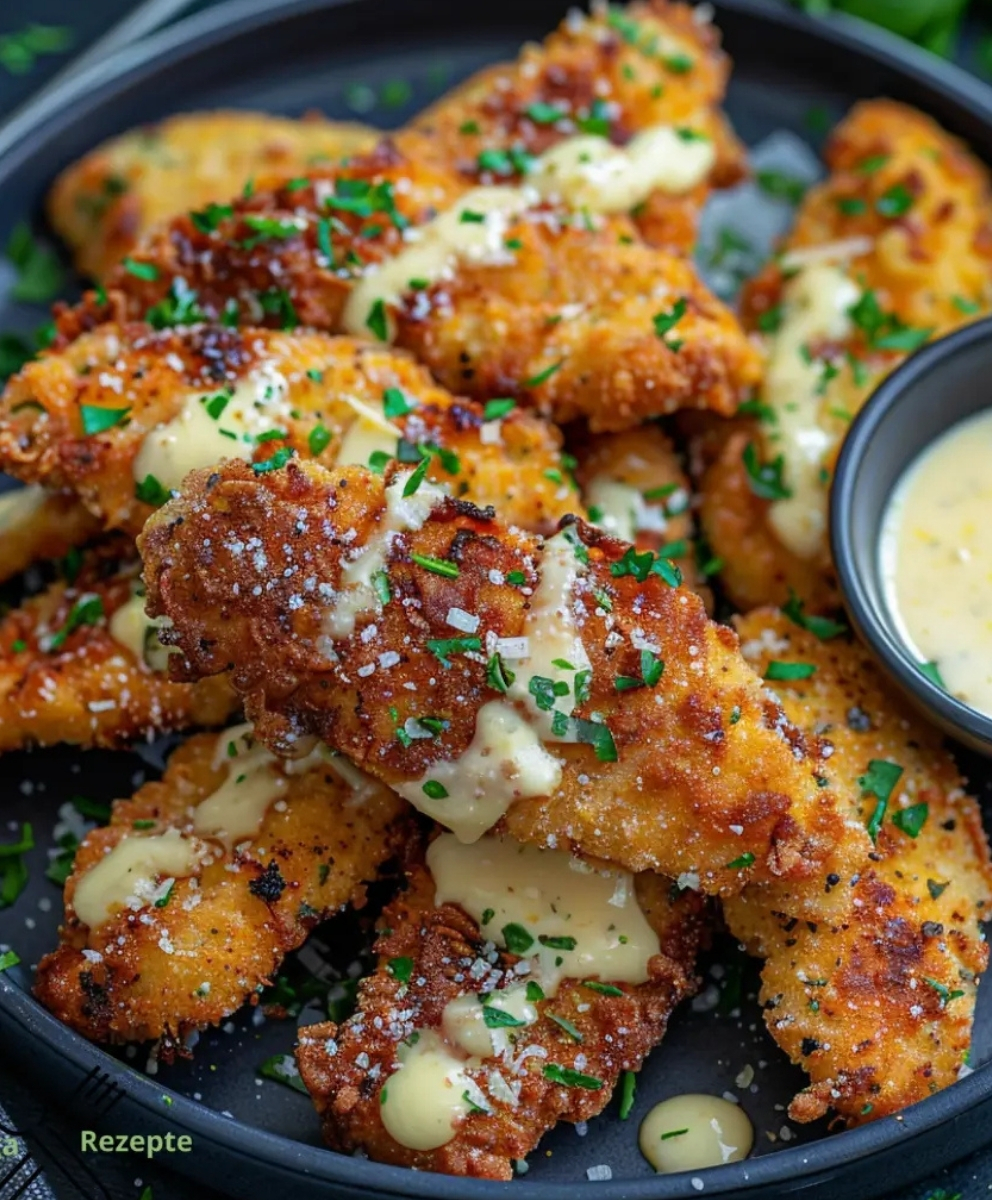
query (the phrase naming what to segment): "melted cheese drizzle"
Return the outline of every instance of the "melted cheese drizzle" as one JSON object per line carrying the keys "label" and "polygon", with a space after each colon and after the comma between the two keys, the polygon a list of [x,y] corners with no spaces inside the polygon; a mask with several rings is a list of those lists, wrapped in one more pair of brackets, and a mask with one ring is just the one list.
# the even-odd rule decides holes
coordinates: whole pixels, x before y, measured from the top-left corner
{"label": "melted cheese drizzle", "polygon": [[591,670],[591,663],[579,633],[574,614],[573,590],[576,582],[585,569],[576,555],[575,548],[563,532],[545,542],[542,554],[538,587],[531,598],[523,629],[528,651],[508,692],[508,696],[529,711],[532,723],[546,740],[554,738],[552,730],[553,712],[539,708],[536,697],[530,692],[530,682],[535,677],[541,677],[564,691],[554,696],[554,711],[570,716],[576,707],[575,683],[577,674]]}
{"label": "melted cheese drizzle", "polygon": [[8,534],[20,527],[29,523],[55,493],[38,485],[27,485],[3,493],[0,497],[0,534]]}
{"label": "melted cheese drizzle", "polygon": [[100,861],[80,878],[73,897],[73,907],[79,920],[92,929],[96,929],[122,908],[137,910],[148,906],[167,893],[173,880],[195,874],[198,868],[199,854],[195,843],[184,838],[178,830],[171,829],[160,835],[148,836],[127,835]]}
{"label": "melted cheese drizzle", "polygon": [[400,1066],[389,1078],[380,1097],[380,1115],[386,1131],[400,1144],[414,1150],[426,1151],[440,1147],[451,1141],[458,1125],[472,1108],[465,1096],[470,1080],[466,1072],[466,1061],[433,1030],[421,1031],[415,1046],[401,1045],[398,1054]]}
{"label": "melted cheese drizzle", "polygon": [[113,613],[108,622],[108,630],[112,638],[131,653],[138,662],[142,662],[153,671],[163,672],[167,671],[169,655],[174,649],[164,646],[158,639],[157,632],[170,623],[168,617],[149,618],[145,611],[145,597],[135,592],[130,599]]}
{"label": "melted cheese drizzle", "polygon": [[[419,780],[396,785],[395,790],[421,811],[452,831],[462,843],[474,842],[496,823],[516,799],[553,794],[561,782],[561,765],[545,748],[533,726],[510,705],[499,699],[484,704],[478,713],[473,741],[457,760],[433,764]],[[441,784],[448,794],[437,800],[427,795],[423,788],[431,781]]]}
{"label": "melted cheese drizzle", "polygon": [[350,636],[360,615],[377,608],[379,601],[374,590],[373,581],[376,575],[385,569],[392,543],[401,533],[421,530],[435,507],[443,501],[447,494],[444,489],[425,480],[411,496],[403,497],[403,489],[413,472],[404,472],[397,475],[385,491],[385,503],[378,532],[369,539],[358,555],[344,566],[341,575],[341,588],[324,623],[324,634],[332,641]]}
{"label": "melted cheese drizzle", "polygon": [[373,454],[384,453],[391,459],[396,457],[398,442],[402,435],[401,430],[385,418],[382,405],[373,406],[354,397],[342,396],[342,400],[354,410],[356,418],[348,428],[341,442],[336,460],[339,465],[352,465],[367,466]]}
{"label": "melted cheese drizzle", "polygon": [[[707,138],[684,139],[672,126],[661,125],[639,132],[623,148],[594,133],[567,137],[533,161],[522,186],[475,187],[431,221],[405,231],[406,248],[385,263],[370,267],[353,288],[342,317],[345,331],[357,336],[368,336],[368,319],[374,305],[381,300],[387,310],[398,305],[414,279],[430,285],[452,277],[460,263],[500,266],[516,261],[504,242],[512,220],[542,199],[560,201],[570,208],[599,215],[625,212],[646,201],[655,190],[677,195],[689,191],[707,177],[717,159],[714,144]],[[483,220],[462,219],[465,213],[482,215]],[[396,335],[390,320],[389,340]]]}
{"label": "melted cheese drizzle", "polygon": [[[491,836],[467,846],[448,834],[442,834],[429,847],[426,859],[436,884],[436,904],[457,903],[479,924],[489,909],[495,914],[481,928],[498,944],[505,944],[503,929],[509,925],[521,925],[534,940],[532,951],[537,957],[537,971],[546,994],[553,995],[561,979],[597,977],[606,980],[639,984],[648,980],[650,958],[659,952],[659,940],[637,902],[633,876],[623,870],[597,869],[563,851],[542,849]],[[574,938],[575,948],[547,947],[539,938]]]}
{"label": "melted cheese drizzle", "polygon": [[240,381],[217,418],[211,416],[204,401],[209,400],[211,393],[200,391],[190,394],[175,417],[151,431],[144,439],[133,466],[134,477],[139,483],[152,474],[166,489],[177,489],[191,470],[214,465],[225,459],[239,458],[248,462],[253,455],[257,436],[278,427],[290,414],[286,397],[288,382],[276,371],[267,365],[255,370],[247,379]]}
{"label": "melted cheese drizzle", "polygon": [[217,790],[200,802],[193,813],[193,829],[199,836],[213,838],[230,845],[256,835],[272,802],[284,794],[288,786],[286,776],[278,769],[279,761],[259,742],[252,740],[253,725],[245,724],[223,731],[218,737],[212,764],[214,770],[227,769],[227,777]]}
{"label": "melted cheese drizzle", "polygon": [[703,1094],[687,1094],[668,1099],[654,1106],[640,1124],[639,1145],[643,1155],[660,1174],[703,1169],[743,1160],[753,1147],[754,1132],[750,1120],[738,1106],[722,1098]]}
{"label": "melted cheese drizzle", "polygon": [[784,455],[783,479],[792,493],[790,497],[772,502],[768,521],[783,544],[794,553],[805,559],[815,558],[825,547],[827,492],[820,474],[838,438],[823,427],[818,417],[825,402],[822,362],[806,360],[805,347],[823,339],[844,341],[854,329],[848,310],[857,302],[861,290],[842,269],[828,264],[806,267],[786,285],[783,296],[783,320],[773,342],[765,378],[763,397],[775,413],[775,421],[765,431],[766,451],[770,457]]}
{"label": "melted cheese drizzle", "polygon": [[992,575],[992,479],[988,470],[992,451],[992,411],[985,410],[953,427],[939,438],[912,463],[894,489],[883,518],[879,547],[881,572],[887,605],[899,622],[905,642],[921,662],[935,662],[948,692],[977,710],[992,715]]}
{"label": "melted cheese drizzle", "polygon": [[596,513],[595,524],[606,532],[624,541],[633,542],[639,533],[648,532],[663,534],[667,530],[668,522],[663,505],[648,503],[637,488],[604,474],[595,476],[585,491],[585,498],[590,511]]}

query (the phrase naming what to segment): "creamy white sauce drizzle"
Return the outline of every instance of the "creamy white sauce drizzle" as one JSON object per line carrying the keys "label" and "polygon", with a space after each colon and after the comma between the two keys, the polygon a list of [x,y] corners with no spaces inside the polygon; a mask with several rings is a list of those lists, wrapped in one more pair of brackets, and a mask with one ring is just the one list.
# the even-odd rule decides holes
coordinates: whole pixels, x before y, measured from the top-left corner
{"label": "creamy white sauce drizzle", "polygon": [[396,457],[398,442],[402,435],[401,430],[385,418],[382,402],[374,406],[349,395],[340,397],[353,409],[356,415],[354,422],[349,426],[341,442],[336,460],[339,465],[352,465],[367,466],[374,453],[385,453],[391,459]]}
{"label": "creamy white sauce drizzle", "polygon": [[783,295],[783,320],[773,340],[763,388],[764,399],[776,416],[764,429],[766,454],[771,460],[781,454],[784,459],[783,479],[792,496],[771,503],[768,521],[785,547],[806,560],[816,557],[825,546],[827,491],[820,474],[838,440],[820,419],[821,410],[829,404],[829,385],[823,387],[823,364],[815,358],[810,361],[805,349],[812,343],[825,340],[844,341],[854,329],[848,310],[857,302],[861,290],[842,269],[825,264],[806,267],[786,285]]}
{"label": "creamy white sauce drizzle", "polygon": [[906,645],[921,662],[934,662],[949,693],[981,712],[992,714],[992,471],[992,411],[986,410],[949,429],[911,464],[896,486],[885,510],[879,544],[881,572],[887,605],[899,622]]}
{"label": "creamy white sauce drizzle", "polygon": [[193,812],[193,829],[198,835],[216,839],[231,845],[256,835],[272,802],[284,794],[288,786],[288,780],[279,768],[279,761],[259,742],[253,740],[253,728],[250,723],[224,730],[218,737],[212,765],[217,770],[226,767],[227,777],[218,789],[199,803]]}
{"label": "creamy white sauce drizzle", "polygon": [[175,651],[163,645],[158,637],[158,631],[170,624],[169,618],[164,616],[152,618],[145,613],[145,596],[135,592],[127,602],[119,607],[111,616],[108,623],[108,630],[112,638],[152,671],[163,672],[167,671],[169,655]]}
{"label": "creamy white sauce drizzle", "polygon": [[688,1094],[670,1098],[654,1106],[640,1124],[639,1145],[643,1155],[660,1174],[709,1168],[743,1160],[748,1154],[753,1144],[754,1132],[750,1120],[738,1106],[723,1098],[701,1094]]}
{"label": "creamy white sauce drizzle", "polygon": [[111,851],[80,878],[73,897],[73,907],[79,920],[92,929],[97,929],[121,909],[128,908],[136,911],[151,905],[167,896],[172,880],[197,874],[200,858],[198,846],[174,828],[160,835],[140,836],[133,834],[124,837]]}
{"label": "creamy white sauce drizzle", "polygon": [[624,541],[633,542],[639,533],[648,532],[663,534],[667,528],[668,522],[663,505],[647,503],[639,489],[604,474],[594,477],[585,490],[585,498],[589,509],[595,516],[595,524],[606,532]]}
{"label": "creamy white sauce drizzle", "polygon": [[[478,712],[473,741],[458,759],[434,764],[417,780],[396,785],[396,790],[417,808],[451,830],[459,840],[466,843],[475,841],[494,825],[516,799],[552,794],[561,782],[561,765],[544,747],[535,729],[510,705],[499,699],[486,703]],[[448,795],[439,798],[430,797],[423,789],[432,782],[441,785]]]}
{"label": "creamy white sauce drizzle", "polygon": [[189,394],[176,416],[147,434],[135,459],[133,470],[135,480],[139,483],[151,474],[166,489],[177,489],[190,471],[215,464],[225,459],[239,458],[248,461],[253,455],[258,435],[273,430],[289,417],[289,405],[286,400],[288,385],[284,377],[267,365],[256,369],[248,378],[239,382],[216,418],[210,415],[209,405],[212,397],[226,392],[222,386],[216,392],[200,391]]}
{"label": "creamy white sauce drizzle", "polygon": [[380,1095],[380,1115],[386,1131],[400,1144],[414,1150],[427,1151],[447,1144],[472,1106],[465,1096],[470,1081],[466,1071],[466,1060],[434,1030],[421,1030],[414,1046],[403,1045],[399,1049],[400,1066],[389,1078]]}
{"label": "creamy white sauce drizzle", "polygon": [[385,491],[385,503],[378,530],[361,549],[358,555],[344,566],[341,576],[341,588],[325,620],[324,633],[331,641],[348,637],[353,632],[359,616],[378,607],[380,603],[374,589],[374,577],[385,569],[392,543],[402,533],[416,531],[423,527],[434,508],[444,500],[447,494],[444,489],[425,480],[411,496],[403,497],[403,490],[412,473],[408,471],[398,474]]}
{"label": "creamy white sauce drizzle", "polygon": [[[447,833],[430,844],[426,859],[436,885],[436,904],[455,903],[462,907],[497,945],[506,946],[505,928],[520,925],[534,941],[526,953],[536,956],[535,970],[546,993],[552,995],[562,979],[596,977],[608,981],[638,983],[648,980],[650,958],[659,952],[659,940],[637,902],[633,875],[619,869],[599,869],[565,852],[521,845],[511,839],[489,836],[468,846]],[[574,946],[546,945],[548,939],[574,939]]]}

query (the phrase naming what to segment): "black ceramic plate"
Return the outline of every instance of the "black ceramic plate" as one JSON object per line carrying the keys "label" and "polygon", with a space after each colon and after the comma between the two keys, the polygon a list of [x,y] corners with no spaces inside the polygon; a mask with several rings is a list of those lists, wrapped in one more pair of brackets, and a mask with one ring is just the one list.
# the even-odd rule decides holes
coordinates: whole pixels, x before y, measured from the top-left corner
{"label": "black ceramic plate", "polygon": [[[29,820],[37,837],[28,888],[14,907],[0,913],[0,943],[14,946],[26,966],[0,975],[0,1052],[87,1123],[112,1132],[190,1133],[194,1151],[170,1156],[169,1164],[206,1183],[251,1200],[280,1186],[292,1197],[412,1196],[484,1200],[504,1194],[506,1185],[430,1176],[331,1154],[320,1146],[317,1119],[306,1097],[257,1074],[263,1060],[293,1047],[295,1021],[257,1021],[249,1012],[201,1039],[192,1061],[146,1075],[147,1050],[114,1058],[67,1031],[30,999],[30,966],[55,943],[61,896],[44,875],[62,806],[76,794],[109,802],[154,774],[162,755],[57,751],[5,756],[0,763],[0,842]],[[587,1128],[559,1127],[531,1157],[527,1176],[508,1186],[528,1200],[569,1200],[592,1168],[609,1166],[613,1179],[594,1184],[600,1200],[660,1200],[697,1195],[773,1199],[797,1193],[859,1200],[891,1191],[967,1153],[992,1136],[992,1065],[899,1116],[855,1131],[829,1136],[825,1127],[792,1127],[783,1109],[803,1080],[766,1036],[755,997],[757,972],[724,944],[708,964],[702,1001],[678,1015],[667,1039],[642,1072],[634,1118],[620,1122],[615,1104]],[[524,39],[541,36],[562,17],[566,0],[504,0],[492,7],[428,0],[251,0],[200,15],[89,72],[0,134],[0,241],[24,217],[37,221],[43,191],[59,169],[107,136],[180,109],[233,105],[297,114],[313,106],[334,117],[361,117],[385,126],[399,123],[464,75],[486,63],[513,56]],[[926,109],[992,160],[992,93],[953,69],[857,23],[815,24],[782,6],[760,0],[725,0],[716,15],[736,67],[728,104],[735,126],[751,145],[783,127],[808,136],[810,111],[829,112],[831,123],[856,99],[884,93]],[[694,1176],[655,1177],[636,1149],[637,1120],[656,1100],[685,1091],[733,1092],[756,1125],[756,1150],[751,1160]],[[339,921],[322,927],[303,954],[320,974],[347,967],[354,950],[354,930]],[[973,1062],[992,1058],[992,1005],[983,991]],[[0,329],[30,329],[41,316],[0,301]],[[313,1005],[298,1018],[307,1023],[322,1015]]]}

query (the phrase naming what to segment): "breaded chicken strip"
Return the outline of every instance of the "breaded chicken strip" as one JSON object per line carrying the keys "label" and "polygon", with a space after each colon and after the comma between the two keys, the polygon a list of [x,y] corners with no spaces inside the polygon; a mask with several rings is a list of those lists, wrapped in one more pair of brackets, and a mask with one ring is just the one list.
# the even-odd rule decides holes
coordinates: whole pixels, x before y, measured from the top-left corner
{"label": "breaded chicken strip", "polygon": [[693,406],[730,414],[760,376],[760,359],[731,312],[706,289],[688,261],[649,247],[626,215],[595,217],[544,204],[531,189],[486,188],[463,194],[460,184],[386,148],[339,171],[310,172],[307,187],[296,182],[234,201],[230,212],[181,216],[152,237],[111,277],[107,304],[93,294],[78,308],[61,312],[58,325],[65,340],[101,321],[147,319],[155,325],[188,323],[206,318],[289,329],[299,324],[386,341],[413,350],[445,387],[480,398],[512,397],[564,422],[585,415],[594,429],[622,429],[651,416]]}
{"label": "breaded chicken strip", "polygon": [[[541,959],[508,952],[496,918],[480,929],[481,916],[441,897],[430,869],[422,863],[410,870],[407,887],[382,914],[378,944],[379,969],[361,984],[358,1011],[344,1025],[322,1024],[301,1029],[298,1057],[301,1073],[322,1117],[324,1134],[332,1148],[348,1154],[360,1149],[376,1160],[449,1174],[509,1180],[514,1159],[523,1159],[558,1121],[583,1122],[605,1109],[623,1070],[635,1070],[663,1036],[673,1008],[695,989],[694,962],[702,928],[700,899],[691,892],[672,900],[670,881],[649,873],[627,878],[621,887],[633,891],[658,944],[640,983],[589,972],[562,981],[555,992],[541,973]],[[417,1074],[417,1051],[452,1065],[445,1081]],[[546,880],[539,861],[531,863],[536,892]],[[533,859],[565,855],[521,849]],[[575,928],[580,952],[587,934]],[[572,938],[550,936],[547,941],[567,944]],[[621,926],[626,915],[612,909]]]}
{"label": "breaded chicken strip", "polygon": [[85,552],[74,580],[57,582],[0,618],[0,751],[65,742],[85,746],[114,746],[192,725],[222,724],[238,706],[237,698],[224,678],[204,680],[191,685],[170,682],[166,670],[167,650],[157,641],[155,625],[144,618],[133,545],[123,539],[103,544]]}
{"label": "breaded chicken strip", "polygon": [[799,922],[770,913],[767,894],[747,892],[724,903],[729,926],[754,952],[765,958],[761,998],[771,1035],[811,1077],[811,1085],[791,1103],[791,1118],[811,1121],[832,1110],[852,1125],[893,1113],[954,1082],[968,1058],[977,979],[989,956],[979,927],[992,897],[992,867],[979,813],[939,735],[890,692],[862,647],[842,639],[823,642],[770,609],[750,614],[737,622],[745,653],[760,670],[776,659],[806,662],[816,673],[801,682],[772,684],[790,718],[807,733],[815,731],[826,740],[822,771],[839,792],[850,796],[855,829],[869,827],[876,845],[855,886],[846,884],[854,902],[848,920],[837,926]]}
{"label": "breaded chicken strip", "polygon": [[410,356],[354,339],[213,326],[157,331],[140,324],[102,326],[26,367],[9,382],[0,402],[0,466],[28,482],[73,489],[105,526],[138,535],[147,517],[190,470],[236,456],[259,464],[284,460],[290,450],[323,461],[382,465],[397,454],[414,463],[429,457],[428,474],[481,504],[499,503],[512,520],[536,530],[553,528],[560,517],[576,509],[576,495],[563,469],[558,432],[532,415],[502,404],[491,419],[482,405],[449,395]]}
{"label": "breaded chicken strip", "polygon": [[112,268],[134,249],[151,228],[187,210],[227,201],[253,179],[305,173],[315,162],[335,161],[372,148],[380,134],[363,125],[310,118],[295,120],[254,112],[222,110],[176,115],[156,125],[133,129],[101,145],[60,173],[46,200],[51,224],[71,248],[79,271],[100,281],[106,278]]}
{"label": "breaded chicken strip", "polygon": [[691,512],[691,483],[670,440],[658,425],[648,424],[621,433],[594,435],[570,431],[568,445],[576,459],[576,477],[590,522],[615,537],[670,559],[679,567],[684,583],[709,601],[709,596],[696,560],[695,530]]}
{"label": "breaded chicken strip", "polygon": [[807,876],[844,832],[831,792],[816,785],[810,749],[742,660],[733,632],[709,621],[699,597],[679,586],[673,565],[575,522],[546,543],[399,470],[380,477],[354,467],[328,472],[310,462],[259,475],[240,462],[188,476],[181,494],[153,516],[141,536],[150,611],[175,623],[163,636],[182,649],[171,661],[176,678],[197,678],[229,670],[261,738],[275,750],[291,752],[303,736],[317,735],[469,841],[498,823],[520,841],[565,847],[636,870],[653,869],[710,893],[734,893],[749,880]]}
{"label": "breaded chicken strip", "polygon": [[[604,153],[604,142],[635,148],[646,138],[657,137],[652,166],[663,165],[650,196],[637,208],[636,221],[650,242],[690,254],[695,242],[698,215],[709,187],[733,184],[744,172],[744,151],[720,111],[731,64],[719,47],[719,30],[687,5],[652,0],[623,7],[602,5],[589,16],[574,9],[556,31],[539,44],[526,45],[515,62],[486,68],[439,100],[396,138],[399,145],[410,153],[459,171],[472,184],[524,179],[531,160],[570,138],[580,136],[567,172],[578,195],[597,168],[578,164],[579,153],[594,161]],[[699,180],[686,175],[679,163],[689,145],[703,160]]]}
{"label": "breaded chicken strip", "polygon": [[110,826],[92,831],[82,843],[65,890],[66,914],[58,948],[39,963],[34,994],[61,1020],[94,1042],[124,1042],[160,1039],[164,1058],[187,1053],[190,1034],[223,1020],[247,1002],[257,1003],[259,990],[272,980],[284,956],[301,945],[315,924],[348,906],[364,904],[365,887],[411,835],[408,806],[393,793],[321,750],[299,762],[281,763],[252,742],[249,725],[194,737],[173,753],[162,781],[145,784],[131,799],[115,802]]}
{"label": "breaded chicken strip", "polygon": [[767,333],[769,360],[757,424],[739,427],[703,480],[702,522],[707,539],[725,563],[723,581],[732,600],[741,608],[786,601],[790,587],[822,611],[835,601],[825,524],[829,483],[834,460],[852,419],[882,378],[922,344],[992,310],[992,191],[988,170],[958,141],[923,114],[885,99],[858,104],[836,130],[825,152],[830,178],[809,190],[781,254],[745,289],[744,308],[749,325]]}
{"label": "breaded chicken strip", "polygon": [[71,492],[48,490],[38,485],[0,492],[0,584],[20,573],[35,561],[62,557],[67,551],[97,535],[102,526]]}

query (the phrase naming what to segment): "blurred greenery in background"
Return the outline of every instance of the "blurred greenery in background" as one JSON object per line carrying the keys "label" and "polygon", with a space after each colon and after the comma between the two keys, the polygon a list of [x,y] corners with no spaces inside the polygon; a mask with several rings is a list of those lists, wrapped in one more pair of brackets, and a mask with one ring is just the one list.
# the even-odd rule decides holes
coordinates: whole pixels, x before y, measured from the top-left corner
{"label": "blurred greenery in background", "polygon": [[[841,11],[879,25],[914,42],[935,53],[947,57],[956,54],[963,19],[968,12],[992,18],[992,0],[791,0],[795,5],[814,15]],[[985,74],[992,75],[992,28],[986,23],[974,48],[973,62],[968,63]]]}

